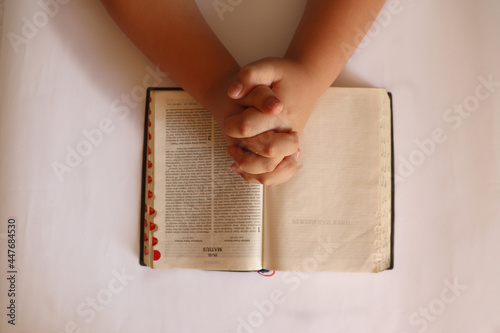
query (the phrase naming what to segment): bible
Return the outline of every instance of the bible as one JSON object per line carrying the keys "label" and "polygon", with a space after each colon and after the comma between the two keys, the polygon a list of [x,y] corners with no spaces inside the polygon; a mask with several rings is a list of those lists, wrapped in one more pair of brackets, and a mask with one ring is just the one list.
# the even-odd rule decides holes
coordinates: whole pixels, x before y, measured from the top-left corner
{"label": "bible", "polygon": [[168,268],[239,271],[263,270],[359,272],[379,272],[393,267],[393,200],[394,196],[393,167],[392,111],[390,94],[383,88],[331,88],[318,101],[298,142],[301,150],[296,173],[286,183],[268,187],[248,183],[230,169],[232,161],[226,154],[227,144],[218,125],[204,108],[186,92],[177,88],[149,88],[147,94],[144,140],[140,263],[155,268]]}

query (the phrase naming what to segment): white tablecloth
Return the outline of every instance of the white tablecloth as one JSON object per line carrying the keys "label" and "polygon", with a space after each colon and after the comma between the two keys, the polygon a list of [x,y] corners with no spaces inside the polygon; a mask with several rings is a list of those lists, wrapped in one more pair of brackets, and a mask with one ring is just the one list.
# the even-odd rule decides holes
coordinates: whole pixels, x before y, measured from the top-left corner
{"label": "white tablecloth", "polygon": [[[139,266],[139,213],[144,91],[143,83],[165,86],[176,84],[160,74],[120,31],[97,0],[5,0],[1,56],[0,171],[0,267],[0,332],[485,332],[500,331],[499,307],[500,193],[500,2],[493,0],[466,1],[390,0],[335,85],[384,87],[393,93],[396,179],[395,269],[378,274],[301,273],[278,272],[270,278],[258,274],[183,270],[159,271]],[[303,10],[304,0],[259,1],[199,0],[199,5],[211,26],[242,65],[264,56],[283,54]],[[224,3],[232,9],[218,15],[213,4]],[[7,251],[15,238],[15,257]]]}

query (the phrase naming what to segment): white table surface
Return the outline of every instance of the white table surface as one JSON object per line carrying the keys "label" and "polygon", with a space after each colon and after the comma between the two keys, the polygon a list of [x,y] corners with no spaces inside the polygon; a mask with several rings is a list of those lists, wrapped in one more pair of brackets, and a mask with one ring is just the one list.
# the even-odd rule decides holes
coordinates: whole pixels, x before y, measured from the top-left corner
{"label": "white table surface", "polygon": [[[48,15],[38,1],[5,0],[1,56],[0,171],[0,332],[398,332],[499,332],[500,220],[500,2],[493,0],[421,1],[388,1],[378,21],[334,85],[384,87],[393,92],[396,170],[396,190],[395,269],[378,274],[298,273],[277,272],[272,278],[257,274],[184,270],[159,271],[139,266],[139,210],[144,91],[142,84],[144,79],[162,86],[176,85],[170,79],[153,74],[155,68],[118,29],[97,0],[44,0],[53,4]],[[213,7],[215,0],[200,0],[198,4],[216,33],[242,64],[266,56],[283,54],[301,14],[305,0],[255,1],[219,0],[233,7],[220,18]],[[10,217],[16,218],[15,297],[10,296],[7,225]],[[87,154],[79,159],[72,158],[64,173],[54,171],[54,165],[66,165],[68,152],[79,149]],[[8,324],[9,303],[15,300],[15,326]],[[108,130],[90,144],[87,137],[98,128]],[[133,95],[125,108],[126,95]]]}

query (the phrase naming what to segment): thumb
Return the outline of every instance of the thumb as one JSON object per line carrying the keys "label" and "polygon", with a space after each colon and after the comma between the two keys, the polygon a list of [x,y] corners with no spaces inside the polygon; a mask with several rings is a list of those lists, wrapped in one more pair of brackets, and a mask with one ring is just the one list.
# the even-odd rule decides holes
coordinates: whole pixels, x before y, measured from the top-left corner
{"label": "thumb", "polygon": [[246,96],[252,89],[259,85],[263,85],[271,87],[273,83],[277,80],[277,73],[274,58],[265,58],[249,64],[241,68],[236,78],[227,91],[228,96],[233,99],[239,99]]}

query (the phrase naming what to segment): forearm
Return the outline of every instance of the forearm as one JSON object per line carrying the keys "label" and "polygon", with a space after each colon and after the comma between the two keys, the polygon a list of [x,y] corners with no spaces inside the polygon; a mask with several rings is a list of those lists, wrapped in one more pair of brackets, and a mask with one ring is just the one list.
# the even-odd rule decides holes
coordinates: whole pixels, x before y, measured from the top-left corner
{"label": "forearm", "polygon": [[366,33],[375,17],[384,4],[385,0],[309,0],[306,7],[300,23],[296,31],[293,39],[286,53],[285,58],[297,61],[304,65],[311,74],[313,82],[317,83],[316,88],[322,91],[332,84],[343,69],[355,48],[347,49],[346,45],[357,47],[361,40],[360,31]]}
{"label": "forearm", "polygon": [[231,55],[214,34],[202,16],[193,0],[164,0],[160,1],[150,0],[137,1],[133,0],[101,0],[110,14],[123,31],[152,62],[158,65],[172,79],[212,112],[219,122],[225,115],[220,110],[229,108],[220,108],[221,96],[225,96],[225,91],[214,91],[223,88],[221,81],[230,80],[231,75],[237,73],[240,67]]}

